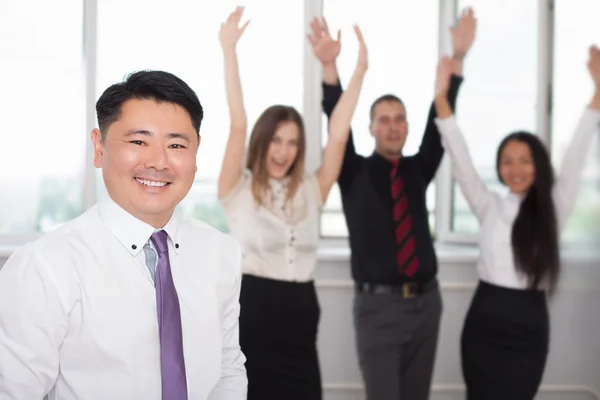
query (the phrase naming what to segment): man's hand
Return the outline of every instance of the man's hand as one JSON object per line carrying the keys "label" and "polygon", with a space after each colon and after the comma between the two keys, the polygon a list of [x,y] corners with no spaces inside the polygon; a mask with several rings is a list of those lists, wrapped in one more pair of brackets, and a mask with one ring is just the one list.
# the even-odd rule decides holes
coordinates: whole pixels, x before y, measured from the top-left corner
{"label": "man's hand", "polygon": [[338,29],[336,41],[334,40],[330,34],[327,23],[324,17],[322,17],[322,22],[320,22],[316,16],[310,24],[311,34],[306,35],[313,48],[313,51],[317,59],[321,62],[324,67],[334,63],[341,50],[341,31]]}
{"label": "man's hand", "polygon": [[219,36],[220,42],[223,50],[228,50],[234,49],[241,36],[245,30],[248,25],[250,21],[247,21],[243,26],[239,27],[239,23],[243,13],[244,7],[239,6],[231,13],[225,23],[222,24],[220,29]]}
{"label": "man's hand", "polygon": [[456,25],[457,26],[450,27],[450,33],[454,52],[452,58],[452,73],[458,76],[462,76],[463,68],[463,60],[470,49],[473,43],[475,36],[477,21],[471,8],[466,8],[462,13]]}
{"label": "man's hand", "polygon": [[450,33],[454,52],[453,59],[460,60],[464,59],[464,58],[473,44],[475,37],[477,22],[472,9],[470,7],[463,10],[456,26],[450,27]]}

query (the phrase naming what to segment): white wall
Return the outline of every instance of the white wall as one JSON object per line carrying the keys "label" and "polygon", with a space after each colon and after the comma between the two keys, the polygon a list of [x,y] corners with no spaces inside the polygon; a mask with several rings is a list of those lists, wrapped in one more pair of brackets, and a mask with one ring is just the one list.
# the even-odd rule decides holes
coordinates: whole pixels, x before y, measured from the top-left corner
{"label": "white wall", "polygon": [[[572,258],[564,262],[564,273],[560,291],[550,305],[551,319],[551,348],[541,392],[536,400],[579,400],[600,399],[600,262],[592,257],[579,256],[577,260]],[[364,399],[364,395],[360,388],[361,380],[357,365],[352,322],[352,307],[353,289],[350,278],[347,254],[331,254],[321,257],[317,273],[317,283],[322,312],[319,339],[319,347],[326,400],[355,400]],[[444,304],[444,309],[434,376],[433,400],[453,400],[464,399],[459,353],[459,340],[463,322],[477,279],[475,268],[476,256],[474,252],[439,251],[441,261],[439,273]]]}
{"label": "white wall", "polygon": [[[580,255],[576,257],[565,257],[562,281],[560,291],[551,305],[551,350],[541,392],[536,400],[600,400],[600,263],[598,257]],[[354,345],[354,338],[351,312],[352,308],[353,286],[349,275],[348,250],[320,251],[317,275],[317,284],[322,313],[319,336],[319,348],[325,393],[324,400],[355,400],[364,399]],[[439,249],[440,267],[439,275],[444,303],[444,310],[434,377],[433,400],[455,400],[464,399],[459,354],[459,339],[463,321],[477,278],[475,271],[476,251]],[[6,259],[0,257],[0,267]]]}

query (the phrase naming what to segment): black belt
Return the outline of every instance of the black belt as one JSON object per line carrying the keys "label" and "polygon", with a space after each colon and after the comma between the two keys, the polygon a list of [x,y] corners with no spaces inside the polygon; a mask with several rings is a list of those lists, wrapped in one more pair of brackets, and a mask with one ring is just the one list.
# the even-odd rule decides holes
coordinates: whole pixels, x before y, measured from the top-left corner
{"label": "black belt", "polygon": [[356,282],[356,290],[358,293],[381,294],[395,294],[399,295],[403,298],[413,298],[428,292],[438,287],[437,279],[432,279],[426,283],[414,282],[406,282],[401,284],[393,285],[381,284],[362,282]]}

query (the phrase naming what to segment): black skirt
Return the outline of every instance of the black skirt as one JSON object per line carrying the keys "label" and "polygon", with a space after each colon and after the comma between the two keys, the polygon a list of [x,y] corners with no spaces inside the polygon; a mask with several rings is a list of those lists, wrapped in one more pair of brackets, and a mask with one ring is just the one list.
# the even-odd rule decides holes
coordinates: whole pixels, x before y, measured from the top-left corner
{"label": "black skirt", "polygon": [[534,399],[542,379],[547,358],[549,341],[549,321],[546,297],[544,291],[522,290],[501,287],[480,281],[468,312],[462,334],[461,346],[463,375],[466,383],[468,400],[530,400]]}
{"label": "black skirt", "polygon": [[317,338],[317,328],[320,316],[320,310],[313,281],[300,283],[267,279],[249,275],[243,275],[240,302],[241,306],[240,321],[240,342],[242,350],[247,359],[246,366],[248,381],[248,400],[318,400],[322,399],[320,370],[318,360],[316,344]]}

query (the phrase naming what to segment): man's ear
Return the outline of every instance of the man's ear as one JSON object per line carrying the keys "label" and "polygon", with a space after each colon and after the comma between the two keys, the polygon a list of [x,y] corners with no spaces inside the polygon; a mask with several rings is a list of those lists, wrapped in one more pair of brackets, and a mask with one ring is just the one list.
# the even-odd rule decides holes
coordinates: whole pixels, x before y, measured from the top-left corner
{"label": "man's ear", "polygon": [[374,123],[373,125],[372,121],[369,125],[369,131],[371,135],[371,136],[375,137]]}
{"label": "man's ear", "polygon": [[94,157],[93,161],[96,168],[101,168],[102,165],[104,145],[101,131],[98,129],[94,129],[91,133],[91,139],[93,143],[94,149]]}

